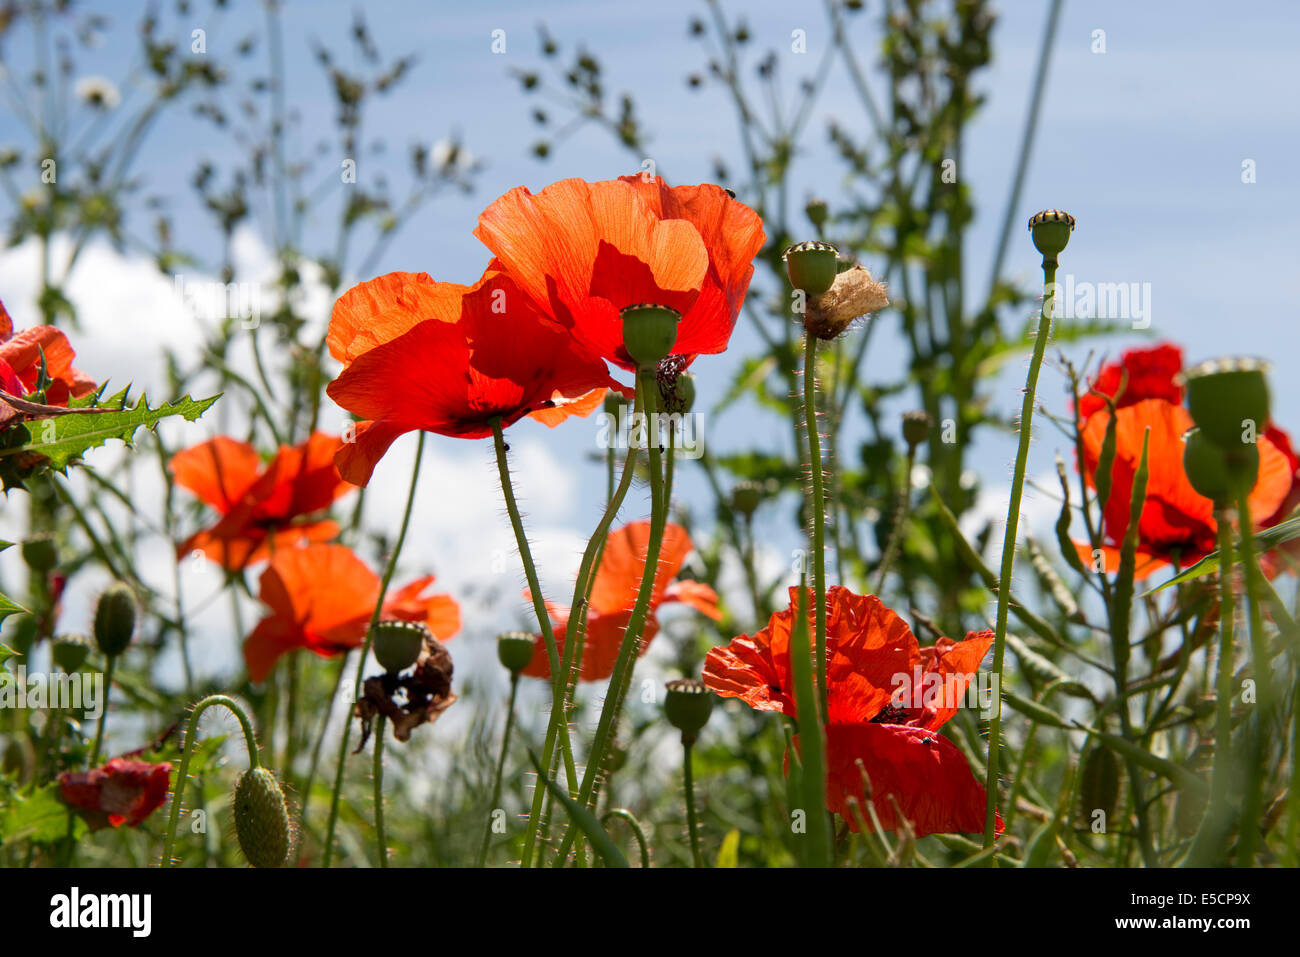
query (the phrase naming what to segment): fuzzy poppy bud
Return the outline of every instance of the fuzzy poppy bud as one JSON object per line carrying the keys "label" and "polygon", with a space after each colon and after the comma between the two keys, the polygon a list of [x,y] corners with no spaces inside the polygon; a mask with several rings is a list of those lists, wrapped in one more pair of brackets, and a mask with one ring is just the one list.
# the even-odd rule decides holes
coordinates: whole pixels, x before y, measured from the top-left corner
{"label": "fuzzy poppy bud", "polygon": [[272,771],[259,767],[246,770],[236,784],[233,805],[237,836],[241,849],[251,866],[262,868],[282,868],[287,861],[292,835],[289,813],[283,790]]}
{"label": "fuzzy poppy bud", "polygon": [[803,290],[809,297],[819,296],[829,290],[834,282],[838,271],[838,251],[833,245],[819,241],[807,241],[790,246],[782,253],[792,287]]}
{"label": "fuzzy poppy bud", "polygon": [[52,655],[54,663],[65,673],[73,673],[79,671],[85,662],[90,652],[90,643],[85,636],[77,634],[68,634],[55,637],[52,644]]}
{"label": "fuzzy poppy bud", "polygon": [[926,440],[933,423],[931,416],[923,410],[914,410],[902,414],[902,432],[904,438],[912,452]]}
{"label": "fuzzy poppy bud", "polygon": [[31,570],[42,574],[50,572],[56,567],[58,560],[57,550],[52,536],[47,534],[36,536],[23,542],[21,550],[24,561]]}
{"label": "fuzzy poppy bud", "polygon": [[1183,373],[1188,409],[1196,425],[1203,430],[1207,438],[1227,451],[1254,442],[1256,436],[1264,431],[1270,418],[1270,400],[1266,374],[1269,366],[1262,361],[1246,358],[1207,361]]}
{"label": "fuzzy poppy bud", "polygon": [[696,387],[694,374],[688,373],[680,373],[675,378],[672,398],[665,401],[665,407],[669,412],[688,413],[693,407],[696,396]]}
{"label": "fuzzy poppy bud", "polygon": [[428,629],[421,623],[396,620],[379,622],[375,629],[372,650],[378,662],[387,672],[398,673],[414,665],[420,655]]}
{"label": "fuzzy poppy bud", "polygon": [[1119,799],[1121,779],[1121,765],[1114,752],[1104,747],[1097,747],[1092,750],[1084,761],[1081,773],[1079,796],[1080,809],[1085,817],[1090,817],[1097,810],[1102,811],[1108,820],[1114,815]]}
{"label": "fuzzy poppy bud", "polygon": [[1073,216],[1059,209],[1048,209],[1035,214],[1030,218],[1028,226],[1035,246],[1047,262],[1054,263],[1061,252],[1067,246],[1071,232],[1075,226],[1076,222]]}
{"label": "fuzzy poppy bud", "polygon": [[103,592],[97,604],[94,621],[94,637],[100,652],[109,657],[116,657],[126,650],[134,633],[137,613],[135,599],[130,587],[118,581]]}
{"label": "fuzzy poppy bud", "polygon": [[747,518],[751,517],[761,503],[763,496],[763,488],[760,483],[750,481],[740,483],[733,488],[732,493],[731,505],[732,509],[742,514]]}
{"label": "fuzzy poppy bud", "polygon": [[713,709],[715,697],[702,681],[695,679],[677,679],[667,683],[664,705],[665,715],[670,723],[681,732],[683,743],[693,743],[699,732],[708,721]]}
{"label": "fuzzy poppy bud", "polygon": [[502,665],[513,675],[518,675],[532,660],[535,648],[535,636],[522,632],[508,632],[498,636],[498,657]]}
{"label": "fuzzy poppy bud", "polygon": [[668,355],[676,341],[681,314],[672,308],[653,304],[638,304],[624,307],[620,312],[623,329],[624,346],[629,355],[644,369],[654,367]]}

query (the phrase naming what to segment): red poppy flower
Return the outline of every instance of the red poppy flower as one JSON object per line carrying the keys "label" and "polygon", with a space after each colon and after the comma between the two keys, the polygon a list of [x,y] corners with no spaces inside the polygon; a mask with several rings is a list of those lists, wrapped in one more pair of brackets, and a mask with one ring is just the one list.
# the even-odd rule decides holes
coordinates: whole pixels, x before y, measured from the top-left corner
{"label": "red poppy flower", "polygon": [[539,313],[510,277],[491,267],[474,287],[434,282],[426,274],[391,274],[356,287],[338,301],[330,324],[329,342],[332,354],[346,365],[326,391],[337,404],[365,420],[336,457],[341,474],[355,484],[366,485],[376,464],[398,436],[417,429],[459,438],[482,438],[492,434],[490,421],[498,416],[506,426],[531,413],[553,426],[571,414],[587,415],[601,403],[606,387],[617,387],[602,361],[579,346],[570,335]]}
{"label": "red poppy flower", "polygon": [[63,802],[79,810],[93,830],[108,826],[116,828],[124,825],[136,827],[165,802],[170,788],[171,764],[166,762],[156,764],[119,757],[112,759],[100,768],[84,772],[64,772],[58,777]]}
{"label": "red poppy flower", "polygon": [[198,550],[227,569],[237,570],[270,557],[273,551],[306,542],[334,539],[340,529],[333,521],[297,522],[300,518],[322,510],[353,488],[340,477],[334,461],[343,440],[318,432],[294,447],[283,446],[265,468],[256,449],[251,444],[222,436],[181,451],[171,458],[169,467],[177,483],[214,508],[222,517],[216,524],[195,534],[178,547],[179,556]]}
{"label": "red poppy flower", "polygon": [[[922,650],[905,622],[875,596],[860,596],[839,585],[827,591],[827,806],[856,831],[860,828],[847,803],[850,796],[863,803],[866,789],[857,762],[861,761],[871,782],[874,805],[884,830],[898,829],[894,800],[920,836],[936,832],[982,831],[986,791],[973,776],[962,752],[936,731],[956,713],[994,637],[991,631],[971,633],[961,642],[945,639]],[[789,646],[798,594],[792,587],[789,608],[773,615],[765,629],[709,651],[703,674],[705,684],[721,696],[739,698],[757,710],[772,710],[797,718]],[[806,608],[812,621],[812,592]]]}
{"label": "red poppy flower", "polygon": [[[649,540],[650,521],[636,521],[609,534],[591,592],[580,677],[584,681],[602,680],[612,675],[620,646],[634,607],[644,569]],[[681,601],[716,621],[720,617],[715,590],[700,582],[674,579],[688,555],[695,548],[686,530],[672,523],[666,525],[646,623],[641,636],[639,654],[644,654],[659,629],[655,613],[662,604]],[[522,673],[535,677],[548,678],[552,675],[543,641],[535,643],[534,657]],[[563,654],[568,610],[547,603],[556,626],[554,630],[559,652]]]}
{"label": "red poppy flower", "polygon": [[[1176,380],[1183,367],[1183,353],[1180,347],[1171,343],[1162,343],[1152,347],[1126,350],[1119,361],[1104,365],[1091,385],[1091,390],[1101,395],[1086,394],[1080,397],[1078,411],[1081,419],[1086,419],[1094,413],[1107,407],[1102,395],[1110,397],[1120,409],[1148,398],[1159,398],[1175,404],[1182,404],[1183,388]],[[1123,392],[1119,391],[1123,379]]]}
{"label": "red poppy flower", "polygon": [[39,325],[15,334],[11,318],[0,301],[0,376],[5,392],[22,398],[36,389],[43,355],[47,380],[45,405],[66,405],[70,397],[79,398],[94,391],[96,384],[89,376],[72,366],[75,353],[65,334],[53,326]]}
{"label": "red poppy flower", "polygon": [[[382,585],[379,577],[345,546],[316,544],[277,551],[259,581],[259,598],[270,610],[245,640],[244,657],[251,681],[264,681],[280,655],[304,647],[326,658],[362,645]],[[440,639],[449,638],[460,629],[459,606],[448,594],[425,595],[435,577],[426,575],[386,595],[380,618],[422,622]]]}
{"label": "red poppy flower", "polygon": [[[1133,480],[1139,467],[1145,431],[1150,428],[1146,501],[1140,518],[1136,579],[1144,579],[1175,558],[1185,568],[1216,547],[1217,526],[1213,514],[1213,502],[1194,491],[1183,469],[1183,434],[1193,426],[1191,416],[1184,407],[1159,398],[1148,398],[1116,410],[1116,446],[1110,495],[1107,501],[1103,521],[1105,569],[1118,569],[1120,546],[1128,528]],[[1296,472],[1294,460],[1265,434],[1258,439],[1260,462],[1259,477],[1249,499],[1253,516],[1273,516],[1291,491]],[[1081,428],[1087,483],[1095,489],[1095,475],[1110,414],[1106,409],[1090,416]],[[1076,543],[1085,564],[1095,560],[1089,543]]]}
{"label": "red poppy flower", "polygon": [[683,314],[672,354],[689,357],[722,352],[727,346],[753,272],[752,260],[765,241],[761,218],[716,185],[669,187],[662,179],[639,176],[589,183],[579,179],[560,180],[534,195],[525,187],[517,187],[491,204],[481,215],[475,232],[535,304],[596,354],[630,371],[637,367],[623,347],[620,309],[646,301],[673,308]]}

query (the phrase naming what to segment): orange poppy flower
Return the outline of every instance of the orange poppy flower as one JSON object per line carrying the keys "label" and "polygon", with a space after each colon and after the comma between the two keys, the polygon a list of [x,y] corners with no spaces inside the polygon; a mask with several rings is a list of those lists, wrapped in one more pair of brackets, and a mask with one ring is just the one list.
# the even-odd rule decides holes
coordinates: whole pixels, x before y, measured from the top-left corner
{"label": "orange poppy flower", "polygon": [[[263,682],[280,656],[302,647],[326,658],[362,645],[381,587],[381,579],[347,547],[337,545],[316,544],[278,551],[259,579],[259,598],[270,610],[244,641],[244,656],[250,680]],[[435,577],[426,575],[386,595],[380,618],[424,623],[439,640],[449,638],[460,629],[459,605],[446,594],[425,594]]]}
{"label": "orange poppy flower", "polygon": [[487,246],[535,304],[594,353],[632,372],[637,367],[623,347],[620,309],[646,301],[676,309],[682,316],[672,354],[692,358],[698,354],[725,351],[753,271],[752,260],[766,241],[760,217],[716,185],[670,187],[661,179],[637,175],[609,181],[562,180],[535,194],[520,186],[496,200],[481,214],[475,235]]}
{"label": "orange poppy flower", "polygon": [[63,802],[79,810],[93,831],[109,825],[114,828],[122,826],[137,827],[166,801],[170,787],[171,764],[166,762],[156,764],[122,757],[112,759],[101,767],[84,772],[64,772],[59,777],[60,792]]}
{"label": "orange poppy flower", "polygon": [[343,440],[318,432],[293,447],[283,446],[265,467],[252,444],[221,436],[181,451],[171,458],[169,468],[177,483],[222,514],[220,521],[192,536],[178,547],[180,557],[197,549],[231,571],[268,558],[274,550],[288,548],[305,541],[324,541],[334,538],[340,529],[333,521],[295,521],[325,508],[353,488],[339,476],[334,460]]}
{"label": "orange poppy flower", "polygon": [[[1161,343],[1151,347],[1126,350],[1119,361],[1106,364],[1099,371],[1090,388],[1100,395],[1086,394],[1079,398],[1079,419],[1086,419],[1096,412],[1106,408],[1105,396],[1111,398],[1120,409],[1148,398],[1159,398],[1175,404],[1182,404],[1183,389],[1176,379],[1183,367],[1183,350],[1174,343]],[[1123,392],[1119,391],[1123,379]]]}
{"label": "orange poppy flower", "polygon": [[[1184,568],[1216,548],[1217,525],[1213,513],[1213,502],[1195,492],[1183,469],[1183,434],[1194,425],[1186,408],[1160,398],[1146,398],[1116,410],[1116,443],[1111,490],[1103,515],[1105,569],[1117,570],[1122,541],[1128,529],[1133,481],[1140,462],[1145,431],[1150,429],[1146,499],[1139,523],[1139,540],[1135,578],[1144,579],[1176,558]],[[1272,517],[1291,492],[1296,474],[1294,458],[1273,442],[1266,433],[1257,440],[1260,456],[1259,476],[1249,499],[1253,516]],[[1111,414],[1105,409],[1090,416],[1081,428],[1087,484],[1094,489],[1101,449]],[[1090,564],[1095,560],[1089,543],[1076,543],[1082,561]]]}
{"label": "orange poppy flower", "polygon": [[0,301],[0,382],[6,392],[22,398],[36,389],[43,355],[47,380],[45,405],[66,405],[69,399],[82,397],[94,391],[96,384],[89,376],[72,366],[75,353],[65,334],[53,326],[39,325],[15,334],[11,318]]}
{"label": "orange poppy flower", "polygon": [[[995,635],[989,631],[968,634],[964,641],[943,640],[922,650],[906,623],[875,596],[860,596],[839,585],[827,591],[827,807],[856,831],[860,828],[847,803],[850,796],[863,803],[866,791],[858,764],[860,760],[872,784],[873,800],[883,830],[899,828],[894,800],[919,836],[939,832],[983,831],[985,789],[973,776],[961,750],[936,732],[956,714]],[[778,711],[797,718],[789,645],[799,593],[792,587],[789,608],[772,616],[767,627],[752,636],[742,636],[708,653],[703,676],[706,685],[721,696],[739,698],[757,710]],[[812,621],[812,590],[806,608]]]}
{"label": "orange poppy flower", "polygon": [[580,347],[568,334],[538,312],[509,276],[491,266],[473,287],[434,282],[425,274],[394,273],[357,286],[337,301],[328,334],[331,353],[346,365],[326,391],[338,405],[363,419],[354,440],[340,450],[336,460],[343,477],[357,485],[367,484],[376,464],[398,436],[417,429],[465,439],[491,436],[491,420],[499,416],[505,426],[533,413],[551,427],[571,414],[585,415],[601,404],[606,387],[617,387],[602,361]]}
{"label": "orange poppy flower", "polygon": [[[649,542],[650,521],[636,521],[610,533],[592,586],[581,667],[580,680],[587,681],[604,680],[612,675],[624,635],[636,602]],[[639,656],[645,653],[658,630],[656,611],[663,604],[677,602],[687,604],[714,620],[721,618],[716,592],[701,582],[674,579],[694,546],[687,532],[680,526],[668,523],[665,529],[647,620],[640,639]],[[533,659],[522,673],[535,677],[548,678],[552,675],[544,644],[537,640]],[[547,603],[555,624],[555,636],[559,652],[563,654],[568,610]]]}

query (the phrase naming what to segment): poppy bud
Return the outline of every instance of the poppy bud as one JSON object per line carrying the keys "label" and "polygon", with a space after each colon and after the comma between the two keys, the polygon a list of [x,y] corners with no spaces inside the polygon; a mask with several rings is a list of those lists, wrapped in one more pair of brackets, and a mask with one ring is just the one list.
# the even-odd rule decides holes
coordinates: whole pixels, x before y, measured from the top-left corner
{"label": "poppy bud", "polygon": [[22,556],[25,562],[31,570],[42,574],[47,573],[56,566],[58,561],[57,550],[52,536],[47,534],[36,536],[22,543]]}
{"label": "poppy bud", "polygon": [[276,868],[284,866],[288,857],[291,841],[291,824],[284,792],[272,771],[259,767],[246,770],[240,777],[235,788],[233,805],[237,836],[241,849],[251,866],[261,868]]}
{"label": "poppy bud", "polygon": [[90,649],[90,643],[85,636],[77,634],[69,634],[55,637],[52,644],[52,654],[54,662],[64,673],[71,673],[79,671],[87,659]]}
{"label": "poppy bud", "polygon": [[1244,443],[1235,449],[1226,450],[1217,445],[1199,428],[1193,428],[1184,434],[1184,470],[1190,483],[1197,493],[1212,500],[1219,509],[1230,501],[1234,489],[1243,483],[1252,488],[1257,477],[1259,464],[1258,446]]}
{"label": "poppy bud", "polygon": [[933,423],[931,416],[923,410],[914,410],[902,414],[902,430],[903,436],[909,447],[913,451],[926,440]]}
{"label": "poppy bud", "polygon": [[625,307],[620,312],[623,328],[624,346],[629,355],[643,368],[651,368],[668,355],[676,341],[681,314],[672,308],[653,304],[638,304]]}
{"label": "poppy bud", "polygon": [[763,486],[759,483],[750,481],[740,483],[733,488],[731,506],[734,510],[741,513],[747,518],[752,516],[761,502],[763,495]]}
{"label": "poppy bud", "polygon": [[1254,436],[1264,430],[1270,418],[1270,402],[1266,374],[1268,367],[1263,361],[1246,358],[1207,361],[1183,373],[1188,408],[1196,425],[1203,430],[1208,439],[1226,450],[1232,450],[1253,442]]}
{"label": "poppy bud", "polygon": [[7,743],[3,755],[0,759],[0,776],[13,776],[18,783],[24,783],[31,777],[35,767],[35,753],[33,747],[26,737],[11,737]]}
{"label": "poppy bud", "polygon": [[1044,258],[1045,262],[1055,263],[1057,256],[1067,246],[1071,232],[1075,226],[1076,222],[1073,216],[1059,209],[1048,209],[1035,214],[1030,218],[1028,226],[1035,246]]}
{"label": "poppy bud", "polygon": [[103,592],[97,604],[94,622],[94,637],[100,652],[109,657],[116,657],[126,650],[134,633],[136,621],[136,605],[134,596],[129,586],[118,581]]}
{"label": "poppy bud", "polygon": [[1081,769],[1080,798],[1080,809],[1084,816],[1089,818],[1097,810],[1103,811],[1107,819],[1114,815],[1120,794],[1120,763],[1113,751],[1104,747],[1096,747],[1090,752]]}
{"label": "poppy bud", "polygon": [[508,632],[498,636],[498,657],[502,665],[514,675],[518,675],[532,660],[535,649],[535,636],[522,632]]}
{"label": "poppy bud", "polygon": [[372,649],[378,662],[386,671],[394,674],[409,668],[415,664],[424,645],[425,636],[429,633],[427,627],[420,623],[395,620],[379,622],[375,628]]}
{"label": "poppy bud", "polygon": [[674,392],[672,399],[666,402],[666,406],[670,412],[688,413],[692,410],[696,396],[695,376],[690,373],[681,373],[675,377]]}
{"label": "poppy bud", "polygon": [[715,695],[699,679],[677,679],[667,683],[664,710],[669,723],[681,731],[683,743],[693,743],[699,732],[706,724],[713,710]]}
{"label": "poppy bud", "polygon": [[828,204],[822,199],[815,198],[808,201],[805,208],[805,212],[810,222],[819,230],[823,228],[828,219]]}
{"label": "poppy bud", "polygon": [[809,297],[819,296],[830,289],[835,280],[838,269],[838,251],[833,245],[819,241],[809,241],[792,245],[784,251],[783,256],[790,282],[794,288],[803,290]]}

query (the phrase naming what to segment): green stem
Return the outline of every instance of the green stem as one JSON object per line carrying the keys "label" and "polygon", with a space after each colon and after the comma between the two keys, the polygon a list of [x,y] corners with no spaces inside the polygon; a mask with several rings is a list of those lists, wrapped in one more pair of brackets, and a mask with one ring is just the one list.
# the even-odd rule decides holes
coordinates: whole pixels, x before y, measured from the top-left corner
{"label": "green stem", "polygon": [[[425,433],[420,431],[406,503],[398,537],[385,569],[378,598],[371,617],[358,662],[352,700],[359,699],[364,678],[365,662],[373,643],[375,628],[378,622],[393,574],[408,531],[416,492],[425,442]],[[325,840],[323,866],[328,869],[332,862],[334,837],[336,828],[351,727],[351,715],[347,715],[344,722],[342,738],[337,759]]]}
{"label": "green stem", "polygon": [[260,765],[260,753],[252,725],[242,706],[229,696],[217,694],[206,697],[196,704],[192,710],[185,738],[185,746],[180,766],[173,787],[171,804],[161,863],[164,868],[174,866],[175,836],[179,818],[182,791],[188,775],[188,771],[197,737],[198,723],[202,714],[210,707],[220,705],[233,713],[239,722],[244,735],[250,770],[256,770]]}
{"label": "green stem", "polygon": [[112,678],[117,656],[107,656],[104,672],[104,698],[97,725],[96,733],[88,767],[93,768],[97,766],[103,742],[112,684]]}
{"label": "green stem", "polygon": [[899,496],[893,523],[885,550],[882,556],[877,578],[876,591],[877,596],[881,593],[885,584],[888,570],[899,550],[910,510],[911,490],[911,476],[915,463],[915,447],[909,444],[906,459],[903,486]]}
{"label": "green stem", "polygon": [[[1057,260],[1045,256],[1042,265],[1044,276],[1044,298],[1025,389],[1019,426],[1019,442],[1012,482],[998,587],[998,600],[992,673],[1001,688],[1009,610],[1009,602],[1019,519],[1031,437],[1031,428],[1038,378],[1049,337],[1054,304],[1054,292]],[[1002,707],[1000,696],[993,711],[989,728],[989,752],[986,775],[986,809],[983,846],[987,849],[993,846],[998,792],[998,773]]]}
{"label": "green stem", "polygon": [[1261,577],[1254,540],[1254,528],[1248,499],[1250,488],[1242,487],[1237,493],[1238,529],[1241,541],[1240,550],[1249,607],[1250,642],[1256,689],[1255,715],[1250,727],[1250,751],[1248,765],[1244,770],[1245,797],[1243,801],[1238,839],[1237,867],[1251,867],[1262,838],[1259,824],[1263,811],[1263,784],[1268,775],[1266,730],[1270,721],[1273,697],[1271,687],[1271,662],[1263,622],[1260,581]]}
{"label": "green stem", "polygon": [[697,816],[694,795],[693,768],[693,743],[684,739],[683,743],[684,755],[684,785],[686,806],[694,868],[700,868],[704,867],[699,838]]}
{"label": "green stem", "polygon": [[496,769],[491,803],[486,827],[476,866],[482,869],[485,865],[491,837],[493,818],[500,801],[504,767],[507,757],[511,734],[513,729],[518,682],[518,674],[512,673],[506,719],[499,758]]}
{"label": "green stem", "polygon": [[823,723],[829,715],[826,694],[826,653],[827,619],[824,546],[825,542],[825,517],[824,480],[816,404],[816,360],[817,338],[810,333],[806,333],[804,365],[804,400],[805,422],[809,451],[813,521],[812,536],[813,577],[815,596],[815,627],[816,691]]}
{"label": "green stem", "polygon": [[388,868],[388,854],[385,835],[383,789],[383,756],[386,731],[386,717],[381,713],[376,719],[374,732],[373,773],[376,839],[380,868]]}

